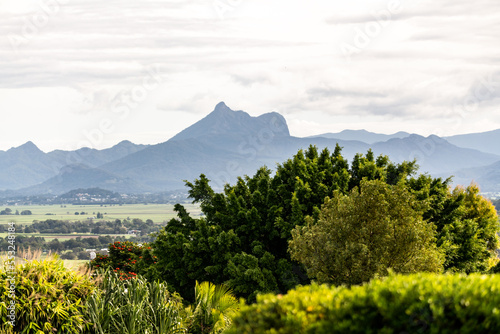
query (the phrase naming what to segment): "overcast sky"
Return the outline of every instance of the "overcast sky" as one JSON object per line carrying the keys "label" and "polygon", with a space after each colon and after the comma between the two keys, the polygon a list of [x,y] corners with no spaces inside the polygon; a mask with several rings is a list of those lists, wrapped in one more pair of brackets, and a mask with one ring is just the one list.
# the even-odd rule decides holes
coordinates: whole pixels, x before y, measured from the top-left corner
{"label": "overcast sky", "polygon": [[442,136],[500,129],[500,1],[428,0],[341,1],[323,0],[308,1],[280,0],[35,0],[0,0],[0,108],[2,115],[0,134],[0,151],[31,140],[44,151],[59,149],[71,150],[84,146],[99,148],[109,147],[126,138],[136,143],[153,144],[165,141],[212,111],[218,102],[223,101],[232,109],[245,111],[254,116],[273,111],[281,113],[287,120],[292,135],[305,136],[348,129],[362,129],[382,133],[405,131],[424,135],[435,134]]}

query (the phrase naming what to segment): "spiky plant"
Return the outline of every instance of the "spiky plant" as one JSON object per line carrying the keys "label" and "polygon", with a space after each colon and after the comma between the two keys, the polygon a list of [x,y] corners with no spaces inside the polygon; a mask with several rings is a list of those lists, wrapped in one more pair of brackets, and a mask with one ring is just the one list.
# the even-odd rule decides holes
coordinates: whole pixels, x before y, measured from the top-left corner
{"label": "spiky plant", "polygon": [[190,332],[198,334],[216,334],[220,333],[229,327],[231,323],[231,316],[238,312],[239,303],[227,286],[223,285],[216,285],[209,282],[203,282],[200,284],[196,281],[195,292],[195,302],[194,309],[188,309],[188,313],[191,313],[191,319]]}
{"label": "spiky plant", "polygon": [[174,296],[169,293],[165,284],[157,282],[149,282],[141,276],[134,279],[123,280],[114,272],[109,270],[102,275],[102,281],[98,289],[87,299],[87,316],[93,324],[87,333],[98,334],[113,334],[117,333],[126,334],[167,334],[186,333],[181,316],[182,304],[179,297]]}

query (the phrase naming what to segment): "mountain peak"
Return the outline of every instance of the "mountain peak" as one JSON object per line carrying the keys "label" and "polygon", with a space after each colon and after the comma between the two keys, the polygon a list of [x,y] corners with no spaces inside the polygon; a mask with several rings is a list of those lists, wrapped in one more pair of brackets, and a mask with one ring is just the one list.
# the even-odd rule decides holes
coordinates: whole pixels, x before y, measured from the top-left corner
{"label": "mountain peak", "polygon": [[253,117],[241,110],[232,110],[223,102],[219,102],[211,113],[196,123],[182,131],[169,140],[180,140],[200,138],[205,136],[222,135],[236,135],[240,137],[247,135],[255,135],[264,129],[270,128],[274,135],[281,135],[289,136],[288,128],[286,124],[286,120],[280,115],[276,113],[270,113],[264,114],[258,117]]}
{"label": "mountain peak", "polygon": [[222,101],[218,103],[215,107],[214,111],[233,111],[225,104],[226,103]]}
{"label": "mountain peak", "polygon": [[33,154],[44,153],[31,141],[26,142],[26,143],[14,148],[12,148],[8,151],[14,151],[23,152],[29,154]]}

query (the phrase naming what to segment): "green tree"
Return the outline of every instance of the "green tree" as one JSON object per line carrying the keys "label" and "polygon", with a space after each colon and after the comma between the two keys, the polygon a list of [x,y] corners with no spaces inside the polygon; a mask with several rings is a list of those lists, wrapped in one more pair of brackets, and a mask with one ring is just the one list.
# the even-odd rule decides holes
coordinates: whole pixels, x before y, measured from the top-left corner
{"label": "green tree", "polygon": [[488,271],[494,264],[497,257],[496,251],[499,245],[498,235],[499,227],[498,216],[494,206],[486,199],[479,194],[479,189],[477,185],[472,184],[466,188],[458,187],[449,195],[449,199],[456,208],[449,223],[440,227],[438,245],[445,251],[447,260],[444,267],[449,271],[470,273]]}
{"label": "green tree", "polygon": [[494,265],[497,256],[495,251],[499,248],[498,234],[500,230],[497,213],[494,207],[490,202],[480,195],[478,185],[472,184],[466,188],[458,187],[452,190],[450,186],[451,178],[444,180],[440,178],[434,179],[427,175],[422,175],[408,181],[408,186],[420,201],[426,201],[430,207],[425,211],[423,216],[426,221],[435,225],[437,233],[436,237],[438,246],[445,255],[444,269],[448,271],[469,273],[486,271]]}
{"label": "green tree", "polygon": [[9,208],[7,208],[5,209],[1,211],[0,210],[0,215],[10,215],[12,214],[12,210]]}
{"label": "green tree", "polygon": [[365,282],[376,276],[386,276],[390,270],[400,273],[408,273],[424,271],[437,272],[442,270],[443,257],[436,247],[433,225],[422,221],[422,203],[417,201],[411,193],[401,184],[392,186],[380,181],[370,181],[362,180],[359,187],[352,190],[347,196],[336,191],[331,199],[327,198],[323,206],[317,223],[309,217],[305,226],[297,226],[292,232],[293,237],[289,244],[292,258],[304,264],[310,277],[322,282],[351,285]]}
{"label": "green tree", "polygon": [[[272,177],[269,168],[260,168],[253,177],[240,177],[234,185],[226,185],[222,193],[217,193],[210,187],[209,180],[203,175],[192,183],[186,181],[193,203],[199,203],[205,217],[193,219],[181,204],[175,206],[178,218],[172,220],[158,235],[153,245],[154,253],[158,258],[157,265],[146,274],[150,278],[161,279],[188,300],[194,300],[192,289],[196,281],[209,281],[215,284],[226,284],[238,295],[253,300],[258,292],[285,292],[299,284],[309,284],[309,279],[301,264],[291,260],[287,249],[292,230],[295,226],[304,224],[304,217],[311,216],[317,220],[325,197],[337,190],[344,194],[350,190],[349,182],[352,172],[347,161],[341,154],[341,149],[338,145],[332,154],[327,148],[320,152],[312,145],[307,151],[301,150],[292,158],[277,166],[276,172]],[[370,174],[372,178],[386,178],[389,174],[395,180],[406,179],[414,170],[413,164],[397,165],[390,163],[387,157],[380,157],[374,162],[379,172]],[[367,162],[359,161],[358,169],[364,170]]]}

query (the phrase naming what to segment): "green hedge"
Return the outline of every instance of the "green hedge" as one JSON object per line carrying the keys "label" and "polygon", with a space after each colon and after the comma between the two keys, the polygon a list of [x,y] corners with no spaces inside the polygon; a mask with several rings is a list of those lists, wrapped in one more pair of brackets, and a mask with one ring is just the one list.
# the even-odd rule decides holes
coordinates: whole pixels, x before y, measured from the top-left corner
{"label": "green hedge", "polygon": [[296,288],[285,295],[260,295],[256,304],[244,306],[233,320],[233,325],[229,333],[366,333],[475,333],[500,333],[500,275],[458,275],[415,274],[406,276],[393,275],[386,278],[373,280],[367,284],[350,288],[314,285]]}

